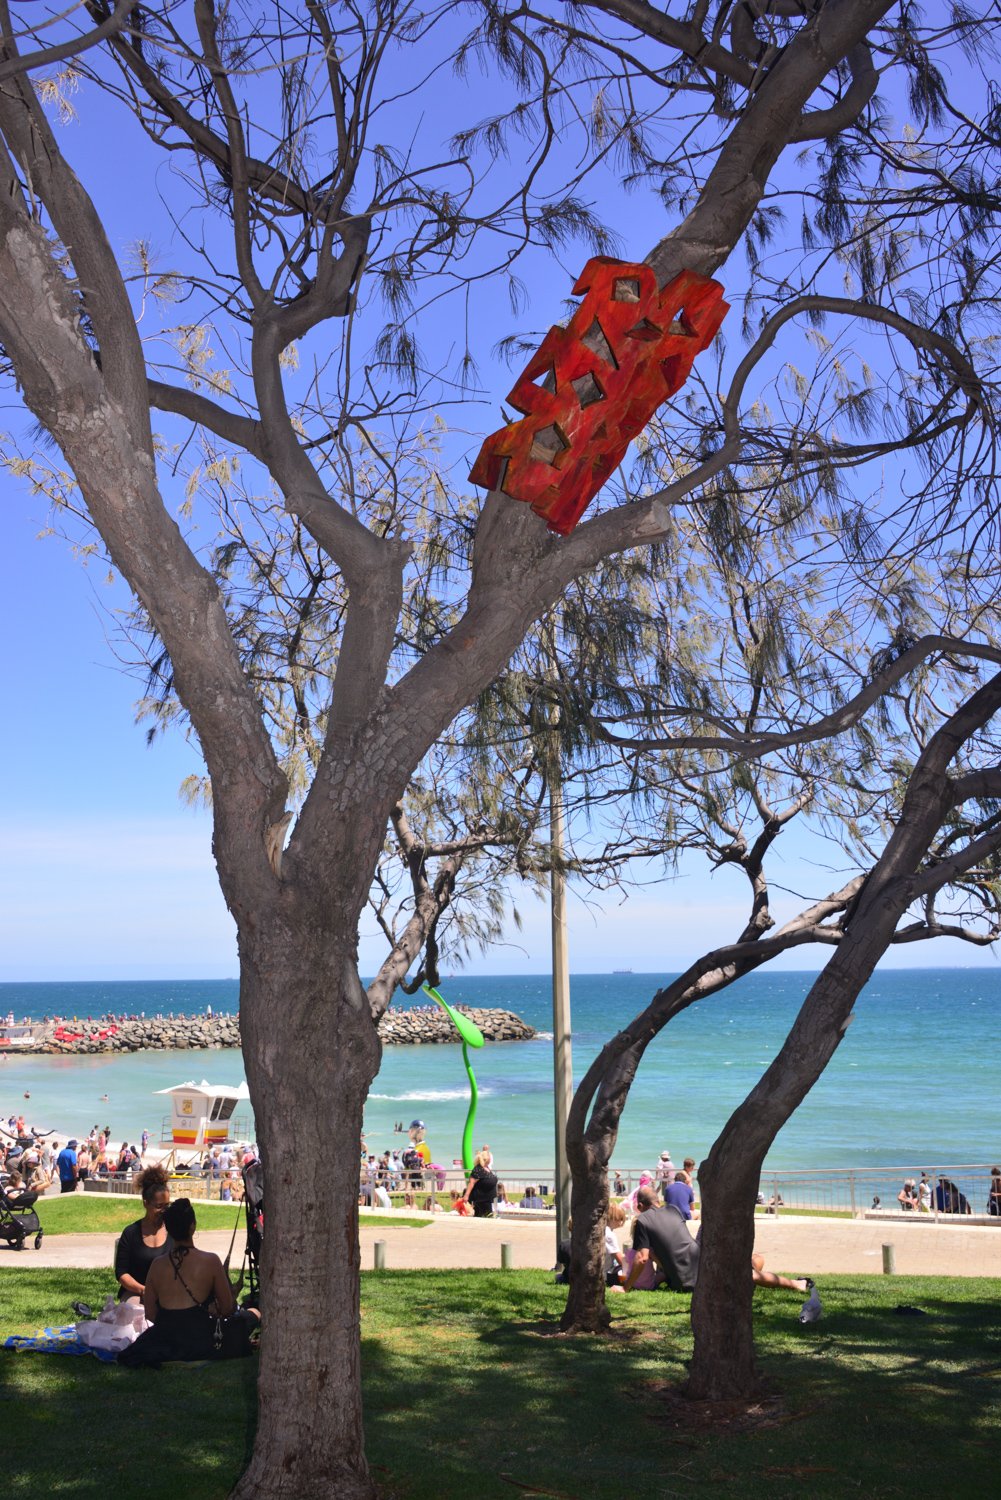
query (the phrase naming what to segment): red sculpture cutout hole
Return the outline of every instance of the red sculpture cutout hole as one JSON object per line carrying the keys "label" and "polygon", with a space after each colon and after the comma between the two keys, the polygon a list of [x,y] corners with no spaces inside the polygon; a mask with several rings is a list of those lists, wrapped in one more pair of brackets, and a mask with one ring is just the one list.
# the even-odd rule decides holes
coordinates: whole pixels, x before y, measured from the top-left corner
{"label": "red sculpture cutout hole", "polygon": [[555,423],[536,432],[530,450],[530,456],[534,459],[556,467],[561,462],[562,456],[570,447],[570,443]]}
{"label": "red sculpture cutout hole", "polygon": [[617,363],[615,356],[599,322],[595,320],[581,338],[582,345],[593,352],[608,365],[617,368]]}
{"label": "red sculpture cutout hole", "polygon": [[605,394],[601,386],[592,373],[588,373],[575,379],[570,382],[576,394],[581,407],[584,408],[594,403],[605,399]]}
{"label": "red sculpture cutout hole", "polygon": [[614,284],[613,300],[621,302],[628,302],[637,303],[640,299],[640,285],[638,280],[631,278],[617,278]]}

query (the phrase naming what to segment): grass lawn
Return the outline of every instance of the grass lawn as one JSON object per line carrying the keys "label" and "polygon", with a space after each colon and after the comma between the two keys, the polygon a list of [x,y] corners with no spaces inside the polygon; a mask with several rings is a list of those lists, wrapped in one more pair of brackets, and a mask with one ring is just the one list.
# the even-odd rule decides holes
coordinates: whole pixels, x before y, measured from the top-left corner
{"label": "grass lawn", "polygon": [[[819,1209],[794,1208],[783,1206],[778,1211],[780,1217],[804,1217],[835,1218],[852,1219],[853,1215],[850,1209],[818,1208]],[[771,1216],[767,1207],[758,1205],[755,1209],[755,1214],[759,1216]]]}
{"label": "grass lawn", "polygon": [[[135,1198],[106,1197],[98,1195],[69,1194],[58,1197],[44,1197],[36,1203],[35,1208],[46,1236],[88,1233],[116,1233],[142,1215],[141,1203]],[[242,1205],[196,1201],[194,1205],[198,1225],[203,1229],[231,1230],[236,1223],[244,1224],[244,1211]],[[362,1219],[366,1225],[376,1227],[424,1227],[432,1221],[428,1219],[367,1215]]]}
{"label": "grass lawn", "polygon": [[[771,1500],[940,1495],[949,1500],[981,1500],[995,1482],[1001,1390],[1001,1281],[845,1276],[824,1278],[825,1318],[802,1327],[795,1294],[758,1292],[756,1311],[760,1355],[780,1397],[728,1432],[716,1420],[704,1428],[670,1397],[691,1350],[687,1297],[658,1292],[614,1299],[616,1338],[568,1341],[553,1336],[563,1297],[544,1272],[367,1272],[363,1277],[363,1352],[368,1452],[386,1500],[508,1500],[520,1494],[591,1500],[725,1494]],[[241,1469],[252,1433],[254,1362],[131,1373],[92,1360],[0,1353],[0,1390],[7,1494],[58,1495],[61,1500],[174,1500],[221,1500]],[[4,1267],[0,1271],[0,1335],[62,1321],[74,1297],[96,1301],[108,1278],[99,1272]],[[927,1317],[897,1316],[897,1304],[920,1305]]]}

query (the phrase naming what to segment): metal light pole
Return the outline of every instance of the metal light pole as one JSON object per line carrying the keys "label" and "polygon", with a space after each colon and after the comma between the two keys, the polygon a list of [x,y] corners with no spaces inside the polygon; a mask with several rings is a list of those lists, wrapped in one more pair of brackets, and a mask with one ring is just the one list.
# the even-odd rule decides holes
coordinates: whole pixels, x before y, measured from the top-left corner
{"label": "metal light pole", "polygon": [[550,828],[552,859],[551,882],[552,973],[553,981],[553,1050],[554,1072],[556,1244],[569,1235],[571,1181],[566,1150],[566,1128],[573,1091],[572,1072],[568,942],[565,900],[566,884],[562,866],[564,842],[564,814],[558,749],[553,757],[554,766],[550,780]]}

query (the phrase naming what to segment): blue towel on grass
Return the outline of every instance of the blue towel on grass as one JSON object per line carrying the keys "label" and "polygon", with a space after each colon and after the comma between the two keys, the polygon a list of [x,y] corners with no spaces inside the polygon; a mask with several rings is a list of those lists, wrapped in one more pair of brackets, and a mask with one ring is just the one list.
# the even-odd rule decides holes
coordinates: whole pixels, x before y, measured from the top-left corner
{"label": "blue towel on grass", "polygon": [[32,1335],[12,1335],[5,1339],[0,1347],[19,1352],[35,1352],[66,1355],[92,1355],[103,1362],[115,1362],[117,1357],[114,1352],[90,1347],[79,1338],[74,1325],[66,1325],[61,1327],[48,1327]]}

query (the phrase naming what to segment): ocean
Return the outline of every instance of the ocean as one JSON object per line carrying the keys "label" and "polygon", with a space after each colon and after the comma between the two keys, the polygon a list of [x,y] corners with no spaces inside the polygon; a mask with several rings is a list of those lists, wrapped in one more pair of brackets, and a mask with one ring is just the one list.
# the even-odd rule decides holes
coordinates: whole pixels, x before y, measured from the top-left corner
{"label": "ocean", "polygon": [[[1001,1159],[997,1040],[1001,1035],[1001,972],[989,968],[889,970],[875,976],[857,1002],[854,1022],[826,1073],[775,1142],[766,1166],[775,1170],[986,1162]],[[701,1160],[725,1121],[778,1049],[813,975],[790,973],[750,976],[678,1017],[648,1049],[623,1117],[615,1161],[623,1167],[648,1166],[667,1148],[677,1163],[687,1154]],[[236,1050],[74,1058],[6,1056],[0,1066],[0,1115],[25,1111],[29,1124],[86,1134],[92,1125],[112,1125],[112,1140],[136,1139],[145,1126],[156,1141],[166,1110],[155,1091],[192,1078],[234,1084],[243,1079],[242,1059]],[[453,977],[440,986],[449,1002],[512,1009],[541,1031],[533,1042],[489,1044],[472,1056],[480,1091],[476,1139],[491,1145],[501,1171],[551,1173],[553,1159],[551,1001],[549,976]],[[393,1124],[424,1120],[434,1159],[449,1163],[459,1152],[468,1096],[460,1046],[387,1047],[366,1107],[365,1130],[371,1151],[400,1143]],[[235,980],[0,984],[0,1016],[96,1016],[106,1011],[153,1014],[235,1011],[239,989]],[[573,1063],[578,1078],[604,1042],[647,1003],[666,976],[620,973],[572,976]]]}

